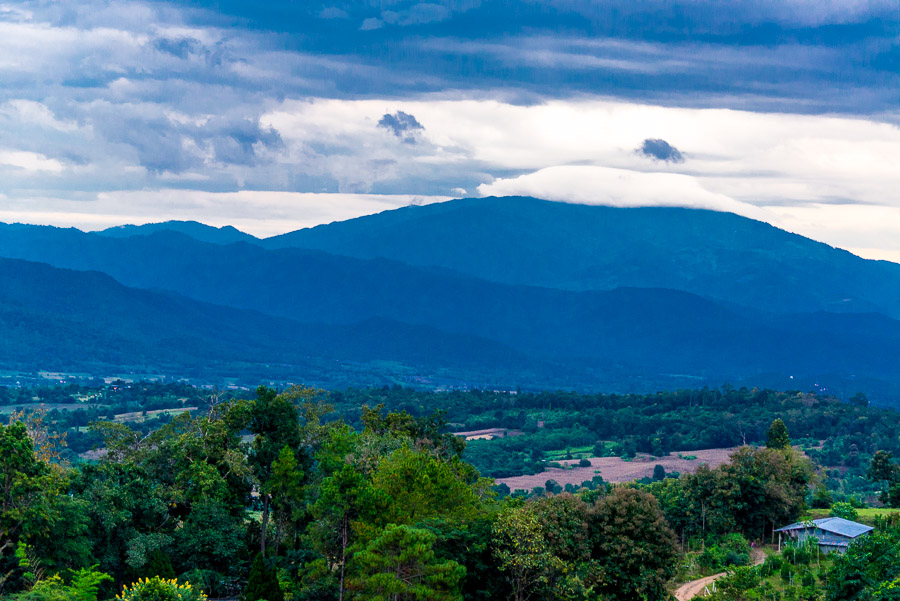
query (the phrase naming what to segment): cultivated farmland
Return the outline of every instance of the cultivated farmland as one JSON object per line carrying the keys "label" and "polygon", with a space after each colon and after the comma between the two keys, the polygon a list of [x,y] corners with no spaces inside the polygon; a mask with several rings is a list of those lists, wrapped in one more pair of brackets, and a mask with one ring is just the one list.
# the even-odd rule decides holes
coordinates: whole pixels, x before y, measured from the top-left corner
{"label": "cultivated farmland", "polygon": [[520,489],[527,490],[544,485],[547,480],[554,480],[561,485],[570,484],[578,485],[598,475],[602,476],[605,481],[617,483],[628,482],[646,477],[652,477],[655,465],[662,465],[667,472],[691,473],[697,470],[700,465],[708,465],[711,469],[727,462],[735,448],[720,448],[713,449],[678,452],[662,457],[654,457],[647,455],[639,455],[630,461],[625,461],[618,457],[590,457],[591,467],[578,467],[578,460],[565,460],[558,463],[574,466],[568,469],[550,467],[543,473],[497,479],[496,484],[505,483],[512,490]]}

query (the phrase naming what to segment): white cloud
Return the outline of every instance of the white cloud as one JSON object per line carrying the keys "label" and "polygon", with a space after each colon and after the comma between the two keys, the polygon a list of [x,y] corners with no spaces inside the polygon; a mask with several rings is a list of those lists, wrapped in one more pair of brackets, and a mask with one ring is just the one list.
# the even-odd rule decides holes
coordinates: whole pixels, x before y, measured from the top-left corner
{"label": "white cloud", "polygon": [[[430,172],[435,182],[448,173],[480,174],[480,180],[450,189],[476,186],[481,195],[520,194],[565,201],[618,206],[678,205],[729,211],[763,220],[810,237],[847,248],[862,249],[873,257],[872,240],[890,256],[895,228],[889,227],[885,236],[868,236],[886,223],[900,223],[900,169],[900,128],[893,124],[851,117],[765,114],[734,110],[673,108],[597,99],[549,102],[528,107],[489,100],[420,100],[412,101],[348,101],[336,100],[288,101],[261,117],[263,125],[279,131],[291,160],[315,156],[314,148],[327,149],[328,157],[317,156],[311,163],[318,173],[340,178],[349,172],[371,185],[402,184]],[[420,145],[403,145],[378,131],[374,124],[383,113],[397,109],[413,115],[423,126]],[[680,149],[686,157],[685,163],[663,165],[633,152],[645,138],[661,138]],[[392,163],[390,168],[376,174],[364,167],[374,159]]]}
{"label": "white cloud", "polygon": [[0,165],[4,165],[33,172],[43,172],[58,173],[64,171],[64,166],[60,161],[50,158],[38,153],[14,150],[0,150]]}
{"label": "white cloud", "polygon": [[[79,2],[65,9],[37,2],[31,11],[0,5],[0,147],[2,219],[59,219],[59,223],[107,225],[177,218],[240,226],[256,233],[271,233],[415,202],[409,191],[423,192],[426,201],[469,192],[526,194],[568,201],[632,206],[649,204],[699,206],[748,214],[821,240],[873,254],[895,252],[900,230],[900,132],[897,114],[876,119],[664,107],[592,96],[524,105],[496,100],[517,96],[517,89],[448,92],[446,73],[408,73],[367,56],[335,57],[286,51],[274,38],[243,29],[200,26],[169,4]],[[409,39],[406,50],[441,54],[456,48],[507,68],[511,65],[550,70],[600,69],[627,78],[634,73],[698,73],[712,80],[726,69],[742,69],[751,55],[754,68],[821,70],[819,82],[829,85],[827,65],[845,49],[827,45],[756,48],[551,37],[537,32],[534,36],[495,40]],[[765,0],[756,4],[765,21],[839,23],[861,18],[872,8],[863,1]],[[734,95],[727,86],[703,96],[688,86],[687,94],[699,103],[735,106],[756,94],[778,107],[778,77],[771,78],[773,87]],[[401,111],[412,115],[425,127],[411,145],[376,127],[382,115]],[[685,154],[684,164],[655,163],[633,152],[647,138],[662,138]],[[437,5],[422,3],[414,10],[383,15],[369,26],[422,23],[446,17]],[[340,100],[349,90],[390,90],[390,99]],[[864,83],[838,82],[844,95],[881,94]],[[401,98],[410,89],[444,90],[436,95]],[[877,11],[896,0],[878,0]]]}
{"label": "white cloud", "polygon": [[128,223],[139,224],[172,220],[194,220],[216,226],[232,225],[243,231],[262,237],[275,235],[302,228],[379,212],[413,204],[425,204],[450,200],[447,196],[335,194],[246,191],[219,193],[182,189],[104,192],[93,197],[76,200],[49,197],[8,199],[0,209],[0,221],[76,227],[86,230],[95,230]]}
{"label": "white cloud", "polygon": [[675,206],[699,208],[730,212],[758,219],[765,219],[765,212],[759,208],[704,189],[695,177],[672,173],[647,172],[592,166],[560,166],[542,169],[532,173],[512,178],[501,179],[479,186],[478,191],[482,196],[503,196],[524,195],[546,199],[588,204],[622,207],[655,206]]}
{"label": "white cloud", "polygon": [[34,15],[33,12],[22,8],[7,4],[2,4],[0,7],[0,19],[7,21],[27,21],[32,19]]}
{"label": "white cloud", "polygon": [[[512,105],[491,100],[345,101],[340,100],[288,101],[261,117],[262,126],[277,130],[288,147],[288,156],[307,154],[319,147],[341,157],[341,167],[352,170],[354,165],[375,158],[398,162],[391,176],[400,179],[428,164],[436,172],[466,163],[471,171],[536,171],[553,167],[587,165],[644,172],[660,171],[661,166],[633,153],[646,138],[662,138],[686,155],[685,163],[664,165],[664,171],[694,177],[702,189],[750,204],[832,202],[838,198],[862,202],[889,202],[900,187],[900,128],[892,124],[855,118],[755,113],[731,110],[674,108],[595,99],[587,99],[528,106]],[[423,125],[422,144],[411,146],[398,143],[375,127],[378,118],[388,110],[401,110],[414,116]],[[328,172],[328,164],[316,167]]]}
{"label": "white cloud", "polygon": [[768,221],[783,229],[829,243],[834,246],[844,248],[864,257],[886,259],[900,262],[900,206],[893,206],[870,204],[810,204],[797,206],[771,206],[766,209],[773,217]]}
{"label": "white cloud", "polygon": [[74,131],[79,128],[76,122],[59,120],[47,106],[41,103],[24,99],[12,99],[0,105],[0,114],[25,124],[32,124],[64,132]]}

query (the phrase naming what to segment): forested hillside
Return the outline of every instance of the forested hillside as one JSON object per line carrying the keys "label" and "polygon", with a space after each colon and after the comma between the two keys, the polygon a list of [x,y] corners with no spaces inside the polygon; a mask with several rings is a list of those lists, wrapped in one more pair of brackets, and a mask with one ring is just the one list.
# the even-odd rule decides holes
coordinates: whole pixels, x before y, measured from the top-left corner
{"label": "forested hillside", "polygon": [[71,371],[101,374],[122,370],[153,371],[208,380],[237,375],[249,380],[265,377],[290,378],[302,371],[311,380],[335,385],[346,379],[354,384],[383,382],[372,369],[335,364],[336,359],[346,362],[395,361],[430,370],[453,368],[488,380],[541,365],[500,344],[472,336],[448,334],[429,327],[406,324],[374,317],[351,324],[301,323],[256,312],[199,302],[174,294],[125,287],[103,273],[58,269],[39,263],[0,259],[0,330],[0,364],[6,369]]}
{"label": "forested hillside", "polygon": [[[885,446],[896,444],[896,412],[869,408],[862,396],[845,405],[831,399],[768,391],[704,390],[651,396],[505,395],[478,392],[429,395],[403,389],[353,390],[337,395],[297,386],[281,393],[262,386],[249,398],[195,389],[186,385],[115,384],[105,389],[74,387],[6,393],[5,402],[22,407],[0,431],[0,597],[14,601],[97,600],[118,594],[134,599],[199,599],[201,590],[212,597],[258,601],[276,599],[417,599],[664,600],[680,583],[727,567],[735,575],[721,582],[731,599],[756,599],[757,592],[782,598],[887,601],[880,591],[895,580],[900,550],[896,520],[875,517],[878,533],[843,557],[820,559],[804,547],[771,554],[760,566],[743,568],[773,536],[773,528],[801,518],[810,504],[849,516],[878,496],[823,487],[822,475],[835,458],[843,465],[860,467],[876,488],[900,472]],[[429,407],[442,401],[453,416],[465,402],[498,420],[543,417],[547,432],[558,430],[550,413],[567,411],[578,420],[590,406],[599,412],[591,436],[602,430],[605,440],[626,447],[652,429],[661,437],[669,426],[702,417],[708,443],[728,442],[734,425],[744,423],[742,435],[759,445],[740,447],[725,466],[615,487],[599,479],[558,495],[547,489],[509,496],[469,463],[466,441],[450,433],[446,415]],[[75,458],[66,450],[70,409],[50,409],[71,400],[113,419],[93,422],[87,430],[101,451]],[[790,435],[817,435],[826,425],[840,444],[812,445],[795,438],[807,453],[792,448]],[[737,400],[748,402],[745,414],[731,415]],[[380,400],[400,409],[355,404]],[[868,467],[873,449],[883,450]],[[900,476],[890,485],[900,491]]]}
{"label": "forested hillside", "polygon": [[420,266],[436,266],[497,282],[577,290],[591,290],[630,287],[677,289],[736,304],[778,312],[835,311],[877,311],[900,317],[900,266],[886,262],[867,261],[849,253],[779,229],[765,223],[723,212],[667,207],[622,208],[555,202],[519,197],[468,198],[424,206],[413,206],[289,233],[261,241],[268,248],[306,248],[362,258],[385,258]]}
{"label": "forested hillside", "polygon": [[[892,350],[900,346],[900,327],[888,305],[878,304],[883,313],[844,313],[861,307],[858,292],[875,286],[883,292],[891,288],[893,266],[871,262],[736,216],[684,210],[632,213],[598,207],[574,207],[530,199],[488,199],[452,202],[420,213],[413,207],[325,229],[329,232],[369,232],[367,240],[379,240],[382,221],[406,227],[414,215],[428,217],[422,228],[384,232],[385,240],[415,242],[436,210],[469,216],[458,224],[458,244],[434,234],[434,248],[481,254],[487,262],[503,256],[478,239],[488,227],[522,259],[509,270],[541,267],[526,239],[508,241],[509,229],[522,233],[523,222],[503,217],[514,207],[547,220],[546,245],[564,245],[562,232],[579,224],[616,229],[623,237],[619,247],[584,246],[582,261],[605,262],[598,269],[611,275],[629,272],[624,254],[642,256],[677,281],[620,278],[610,284],[668,285],[673,288],[623,287],[599,290],[552,288],[490,281],[465,273],[462,265],[424,266],[409,258],[357,258],[298,248],[268,250],[247,242],[224,244],[234,233],[194,224],[163,224],[99,234],[34,226],[0,226],[0,254],[71,269],[102,271],[133,291],[103,281],[119,304],[101,300],[88,307],[85,299],[100,299],[96,273],[78,276],[33,265],[5,263],[9,288],[0,292],[7,339],[0,369],[84,371],[98,376],[131,371],[160,373],[215,382],[304,381],[327,387],[418,382],[424,386],[641,391],[725,382],[761,386],[821,385],[847,394],[864,387],[877,401],[897,401],[900,366]],[[684,272],[667,268],[663,248],[671,242],[663,235],[670,220],[691,234],[693,259],[681,256],[677,262],[712,271]],[[797,251],[804,276],[766,259]],[[691,292],[695,282],[729,279],[706,297]],[[817,297],[851,299],[841,306],[803,301],[807,292]],[[763,294],[769,301],[729,296],[728,290]],[[843,264],[857,275],[844,275],[828,291],[816,287],[843,275]],[[828,270],[805,262],[805,256],[830,265]],[[733,245],[721,229],[738,231]],[[864,293],[873,303],[883,293]],[[595,242],[610,238],[597,229]],[[643,254],[649,240],[658,246]]]}

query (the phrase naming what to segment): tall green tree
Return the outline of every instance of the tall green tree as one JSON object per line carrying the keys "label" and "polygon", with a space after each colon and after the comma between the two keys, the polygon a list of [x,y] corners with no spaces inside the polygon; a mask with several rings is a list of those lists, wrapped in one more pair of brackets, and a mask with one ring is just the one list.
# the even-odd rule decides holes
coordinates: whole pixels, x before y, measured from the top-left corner
{"label": "tall green tree", "polygon": [[259,495],[262,506],[262,517],[260,543],[260,553],[265,557],[272,497],[270,483],[273,473],[273,465],[283,449],[287,448],[294,453],[295,459],[300,450],[301,442],[300,423],[297,405],[292,397],[286,394],[279,395],[276,390],[261,385],[257,390],[257,396],[250,409],[249,429],[254,436],[249,459],[259,485]]}
{"label": "tall green tree", "polygon": [[284,601],[284,595],[280,587],[277,576],[276,571],[268,565],[266,560],[261,553],[257,553],[252,565],[249,575],[247,584],[240,598],[240,601]]}
{"label": "tall green tree", "polygon": [[174,522],[165,498],[158,490],[159,486],[140,466],[108,460],[84,465],[72,481],[72,492],[85,502],[89,526],[88,531],[100,569],[114,577],[117,585],[121,586],[141,575],[152,553],[157,550],[171,551],[168,546],[173,540],[166,528],[169,522]]}
{"label": "tall green tree", "polygon": [[602,578],[597,590],[603,598],[612,601],[653,601],[669,598],[664,584],[674,575],[677,555],[675,535],[667,523],[654,497],[645,491],[619,487],[596,503],[588,513],[588,522],[591,556],[602,572]]}
{"label": "tall green tree", "polygon": [[866,475],[868,479],[881,485],[881,501],[887,505],[895,506],[893,505],[890,493],[890,489],[900,482],[900,465],[893,462],[893,453],[883,450],[878,450],[873,456],[867,471]]}
{"label": "tall green tree", "polygon": [[687,511],[684,515],[685,521],[683,528],[689,531],[700,533],[704,539],[709,532],[720,534],[733,530],[737,527],[730,503],[723,493],[727,483],[727,478],[721,469],[711,469],[705,465],[701,465],[694,474],[683,475],[680,479],[684,483]]}
{"label": "tall green tree", "polygon": [[315,521],[311,523],[309,529],[315,546],[339,572],[338,591],[338,599],[343,600],[346,587],[346,571],[348,556],[348,550],[355,541],[354,523],[362,513],[370,513],[375,495],[370,482],[354,465],[347,463],[322,482],[320,488],[320,496],[312,508]]}
{"label": "tall green tree", "polygon": [[[62,473],[36,457],[33,441],[28,435],[25,423],[15,422],[7,426],[0,425],[0,560],[11,553],[20,541],[47,534],[55,520],[57,499],[66,482]],[[9,576],[7,570],[0,574],[0,589]]]}
{"label": "tall green tree", "polygon": [[731,461],[717,469],[722,475],[717,494],[721,495],[728,507],[738,529],[749,538],[765,538],[777,524],[794,521],[805,507],[805,500],[813,474],[811,464],[807,458],[790,448],[778,449],[741,447],[731,455]]}
{"label": "tall green tree", "polygon": [[516,601],[527,601],[538,591],[547,587],[565,568],[565,562],[553,554],[537,509],[532,502],[521,506],[508,506],[500,512],[494,524],[492,535],[494,552],[498,570],[504,575],[511,589],[511,600]]}
{"label": "tall green tree", "polygon": [[300,467],[293,450],[288,447],[284,447],[279,454],[278,458],[273,462],[271,476],[263,489],[263,493],[269,495],[272,499],[272,506],[276,525],[275,546],[278,550],[284,532],[288,525],[292,527],[299,520],[304,509],[304,472]]}
{"label": "tall green tree", "polygon": [[389,454],[380,462],[372,477],[373,487],[390,500],[389,504],[379,509],[379,514],[368,516],[373,524],[385,525],[389,523],[402,524],[414,524],[420,521],[436,517],[447,519],[466,519],[477,514],[484,499],[491,497],[488,481],[479,478],[477,472],[469,465],[455,457],[449,460],[444,460],[424,450],[414,450],[404,446]]}
{"label": "tall green tree", "polygon": [[460,584],[465,575],[465,568],[453,561],[442,561],[437,558],[433,549],[435,536],[426,530],[403,525],[388,525],[384,531],[353,556],[354,576],[350,583],[355,599],[362,601],[461,601]]}
{"label": "tall green tree", "polygon": [[772,449],[783,449],[791,447],[791,443],[787,428],[782,419],[776,418],[770,426],[767,432],[766,447]]}

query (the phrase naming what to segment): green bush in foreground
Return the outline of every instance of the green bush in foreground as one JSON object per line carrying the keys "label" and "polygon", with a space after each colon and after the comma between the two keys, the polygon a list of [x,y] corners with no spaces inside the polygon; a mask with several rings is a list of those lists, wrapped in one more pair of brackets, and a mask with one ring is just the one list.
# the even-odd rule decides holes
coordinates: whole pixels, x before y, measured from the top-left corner
{"label": "green bush in foreground", "polygon": [[125,587],[116,598],[122,601],[206,601],[207,597],[202,591],[192,588],[189,582],[181,583],[174,579],[163,579],[155,576],[151,578],[145,578]]}
{"label": "green bush in foreground", "polygon": [[22,592],[9,598],[13,601],[97,601],[99,588],[103,582],[113,580],[110,576],[96,570],[96,565],[89,568],[83,568],[76,571],[70,571],[70,584],[66,584],[62,577],[58,574],[37,582],[29,591]]}

